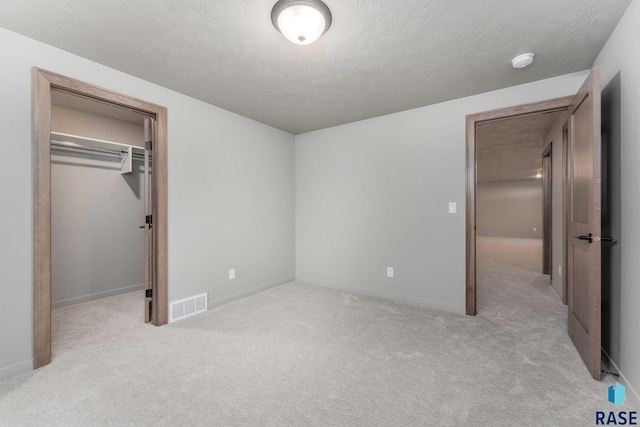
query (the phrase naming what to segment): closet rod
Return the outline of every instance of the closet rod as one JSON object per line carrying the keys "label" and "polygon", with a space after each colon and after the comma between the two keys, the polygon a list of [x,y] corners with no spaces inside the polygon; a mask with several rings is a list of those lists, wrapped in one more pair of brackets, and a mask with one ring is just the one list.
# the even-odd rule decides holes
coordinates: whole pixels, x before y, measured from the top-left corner
{"label": "closet rod", "polygon": [[124,144],[116,142],[91,138],[75,135],[56,132],[51,132],[51,143],[69,143],[80,146],[85,147],[100,148],[110,150],[114,150],[118,152],[127,152],[131,149],[138,153],[144,153],[144,147],[135,146],[128,144]]}
{"label": "closet rod", "polygon": [[[117,158],[121,158],[127,151],[117,150],[103,149],[95,147],[82,146],[77,144],[65,142],[51,141],[52,149],[58,151],[63,151],[83,153],[90,152],[101,155],[109,157]],[[144,160],[144,155],[140,153],[134,153],[133,158],[137,160]]]}
{"label": "closet rod", "polygon": [[50,137],[51,146],[62,147],[68,149],[89,151],[103,155],[111,154],[117,154],[121,161],[120,170],[121,174],[133,173],[133,163],[134,158],[137,160],[146,153],[143,147],[103,140],[56,132],[51,132]]}

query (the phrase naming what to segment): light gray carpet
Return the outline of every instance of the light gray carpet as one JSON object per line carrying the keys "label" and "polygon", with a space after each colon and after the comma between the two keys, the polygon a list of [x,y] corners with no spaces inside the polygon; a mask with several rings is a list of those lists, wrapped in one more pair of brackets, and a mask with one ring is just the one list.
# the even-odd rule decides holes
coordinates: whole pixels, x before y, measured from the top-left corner
{"label": "light gray carpet", "polygon": [[[479,314],[475,319],[299,283],[282,285],[159,329],[141,322],[141,293],[127,294],[55,310],[54,315],[54,361],[47,367],[0,383],[0,426],[182,425],[241,426],[521,426],[525,425],[570,426],[594,425],[596,411],[613,409],[606,399],[610,376],[600,383],[592,380],[566,334],[566,308],[559,303],[543,277],[526,258],[526,252],[536,252],[535,241],[479,238]],[[633,410],[626,404],[619,410]]]}

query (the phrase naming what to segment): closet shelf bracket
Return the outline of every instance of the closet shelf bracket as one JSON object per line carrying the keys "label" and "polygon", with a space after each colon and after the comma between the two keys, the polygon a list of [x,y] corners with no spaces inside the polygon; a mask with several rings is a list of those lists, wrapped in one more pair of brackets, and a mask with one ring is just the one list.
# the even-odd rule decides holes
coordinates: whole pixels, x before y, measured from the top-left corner
{"label": "closet shelf bracket", "polygon": [[126,152],[123,151],[121,155],[121,174],[127,174],[132,172],[133,170],[133,147],[129,146]]}

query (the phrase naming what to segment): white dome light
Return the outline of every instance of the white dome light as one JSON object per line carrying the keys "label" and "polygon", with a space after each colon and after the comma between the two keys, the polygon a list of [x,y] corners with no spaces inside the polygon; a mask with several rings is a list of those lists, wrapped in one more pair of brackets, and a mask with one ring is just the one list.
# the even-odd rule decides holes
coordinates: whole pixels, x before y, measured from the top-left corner
{"label": "white dome light", "polygon": [[326,5],[320,0],[280,0],[274,7],[271,15],[273,24],[287,39],[293,43],[301,45],[306,45],[314,42],[330,27],[332,18],[330,11]]}
{"label": "white dome light", "polygon": [[531,53],[526,53],[516,56],[512,61],[512,66],[517,69],[524,68],[530,65],[533,61],[535,54]]}

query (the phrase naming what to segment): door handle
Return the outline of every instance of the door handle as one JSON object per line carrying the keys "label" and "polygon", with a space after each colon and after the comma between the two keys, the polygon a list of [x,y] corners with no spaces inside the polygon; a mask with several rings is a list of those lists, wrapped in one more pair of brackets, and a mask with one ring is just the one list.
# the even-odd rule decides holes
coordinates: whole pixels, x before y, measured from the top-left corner
{"label": "door handle", "polygon": [[599,241],[613,241],[613,237],[607,237],[595,236],[591,234],[593,233],[589,233],[589,234],[585,236],[583,235],[574,237],[580,240],[587,240],[590,244],[594,241],[598,242]]}
{"label": "door handle", "polygon": [[137,228],[141,229],[144,229],[145,227],[145,225],[142,225]]}
{"label": "door handle", "polygon": [[587,235],[576,236],[574,237],[580,240],[586,240],[590,243],[592,243],[594,238],[592,234],[590,233]]}

